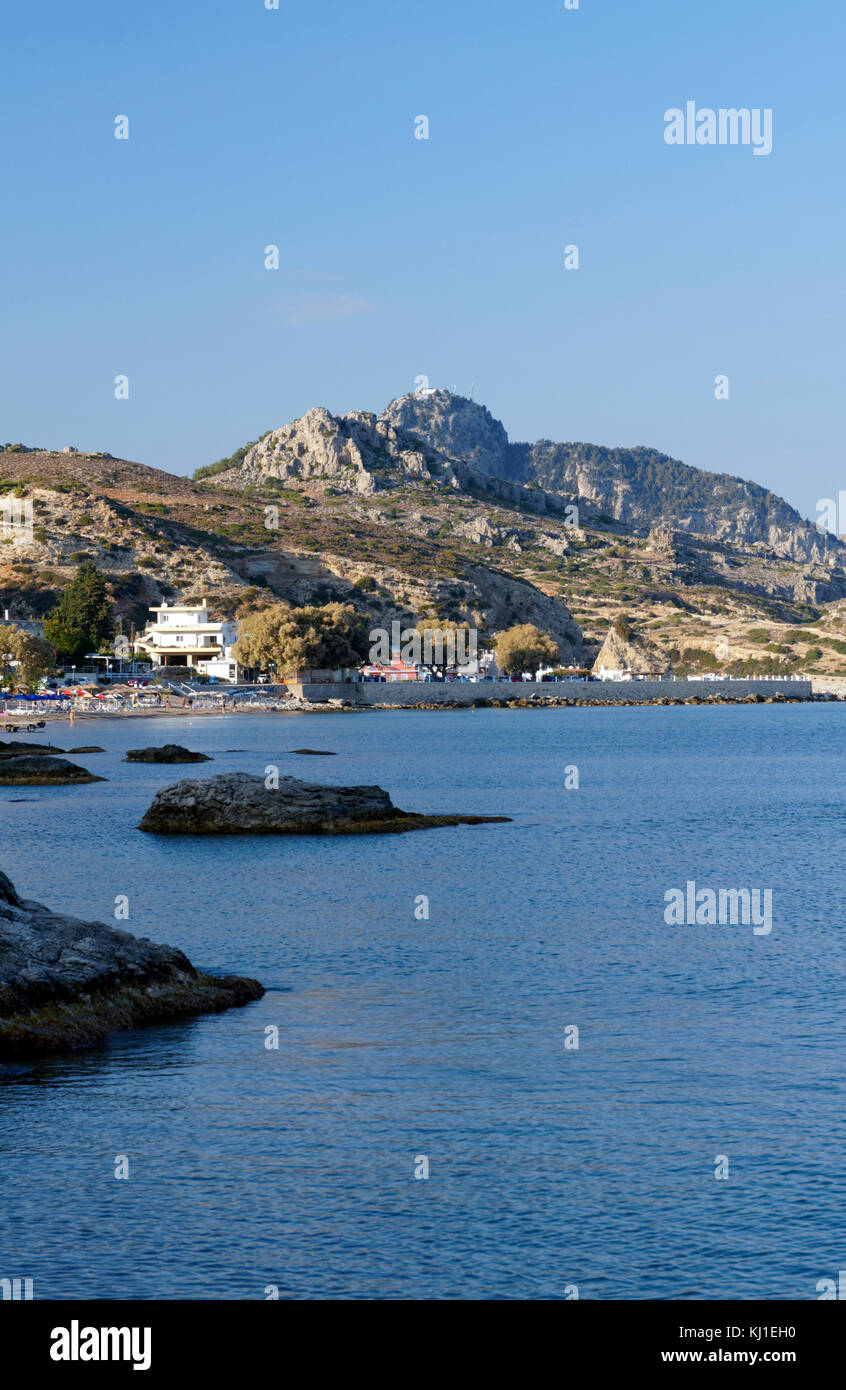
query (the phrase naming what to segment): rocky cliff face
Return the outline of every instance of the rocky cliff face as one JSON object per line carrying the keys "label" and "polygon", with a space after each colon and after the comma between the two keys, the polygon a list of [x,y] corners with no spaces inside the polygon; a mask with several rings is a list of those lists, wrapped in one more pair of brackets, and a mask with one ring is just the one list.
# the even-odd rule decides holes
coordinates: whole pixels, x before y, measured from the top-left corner
{"label": "rocky cliff face", "polygon": [[736,477],[699,470],[650,448],[610,448],[584,443],[557,443],[544,439],[533,444],[511,443],[503,426],[482,406],[446,391],[426,391],[393,400],[381,418],[412,433],[453,458],[470,460],[479,468],[517,484],[576,499],[592,514],[601,513],[640,530],[661,524],[683,532],[728,541],[763,545],[778,555],[795,561],[846,569],[846,548],[834,537],[821,532],[781,498],[761,486]]}
{"label": "rocky cliff face", "polygon": [[760,543],[776,554],[803,563],[821,563],[842,568],[846,565],[846,548],[836,538],[821,532],[781,498],[757,484],[727,475],[698,470],[651,449],[606,449],[584,444],[559,444],[541,441],[531,446],[515,446],[522,454],[522,477],[531,477],[546,488],[576,493],[594,510],[641,529],[658,523],[694,535],[749,544]]}
{"label": "rocky cliff face", "polygon": [[471,400],[444,390],[428,389],[400,397],[391,402],[380,418],[384,421],[424,440],[449,457],[468,460],[485,472],[504,477],[509,477],[509,445],[508,436],[502,423],[494,418],[487,408]]}
{"label": "rocky cliff face", "polygon": [[386,469],[418,479],[428,478],[427,456],[432,453],[368,412],[355,412],[343,417],[334,417],[326,408],[318,407],[308,411],[305,416],[266,435],[246,455],[242,464],[219,475],[214,482],[227,486],[254,483],[270,477],[295,485],[315,479],[330,482],[342,490],[372,496],[384,482]]}

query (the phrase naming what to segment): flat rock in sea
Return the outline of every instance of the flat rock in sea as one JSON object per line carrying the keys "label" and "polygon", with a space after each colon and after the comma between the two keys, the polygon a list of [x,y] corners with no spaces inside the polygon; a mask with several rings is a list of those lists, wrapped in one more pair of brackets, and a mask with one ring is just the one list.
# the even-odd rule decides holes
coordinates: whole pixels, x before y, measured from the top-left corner
{"label": "flat rock in sea", "polygon": [[326,756],[336,756],[335,752],[328,750],[318,750],[307,748],[300,748],[302,749],[291,750],[292,753],[299,755]]}
{"label": "flat rock in sea", "polygon": [[61,754],[64,750],[49,744],[33,743],[21,743],[7,742],[0,740],[0,760],[12,757],[17,757],[24,753],[32,756],[44,754],[49,755]]}
{"label": "flat rock in sea", "polygon": [[66,750],[70,753],[75,754],[84,754],[104,752],[105,751],[102,747],[95,745],[83,745]]}
{"label": "flat rock in sea", "polygon": [[170,744],[159,746],[152,746],[136,750],[128,750],[124,761],[137,762],[170,764],[185,763],[195,763],[212,760],[208,755],[191,751],[179,745]]}
{"label": "flat rock in sea", "polygon": [[182,952],[103,924],[54,913],[38,902],[20,899],[10,880],[0,872],[0,1061],[91,1045],[117,1030],[223,1010],[261,997],[265,990],[256,980],[239,977],[212,977],[197,970]]}
{"label": "flat rock in sea", "polygon": [[59,785],[88,783],[108,780],[92,774],[82,767],[64,758],[26,752],[16,757],[10,757],[0,761],[0,785]]}
{"label": "flat rock in sea", "polygon": [[388,793],[377,786],[334,786],[309,783],[290,777],[279,778],[278,787],[268,787],[261,776],[244,773],[229,773],[205,779],[187,779],[159,790],[138,827],[147,832],[171,834],[328,834],[393,833],[440,826],[509,821],[505,816],[430,815],[405,812],[394,806]]}

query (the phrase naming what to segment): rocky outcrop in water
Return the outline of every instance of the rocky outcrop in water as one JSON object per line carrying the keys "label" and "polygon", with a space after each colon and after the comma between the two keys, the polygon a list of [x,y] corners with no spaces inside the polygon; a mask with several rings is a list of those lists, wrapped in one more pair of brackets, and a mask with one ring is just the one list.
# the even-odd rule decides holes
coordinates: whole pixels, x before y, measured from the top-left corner
{"label": "rocky outcrop in water", "polygon": [[[12,757],[18,757],[24,754],[32,756],[41,755],[53,755],[59,754],[65,751],[50,744],[5,742],[0,739],[0,760]],[[73,751],[85,751],[83,750],[69,750]]]}
{"label": "rocky outcrop in water", "polygon": [[197,763],[212,760],[208,755],[191,751],[182,746],[174,744],[168,744],[160,746],[151,746],[141,749],[127,751],[124,761],[163,764]]}
{"label": "rocky outcrop in water", "polygon": [[17,756],[10,756],[0,760],[0,785],[53,785],[80,784],[107,780],[93,774],[66,759],[28,751]]}
{"label": "rocky outcrop in water", "polygon": [[305,782],[289,777],[280,778],[276,787],[268,787],[262,777],[245,773],[230,773],[202,780],[188,779],[160,790],[140,823],[140,830],[170,834],[331,834],[388,833],[450,825],[503,821],[510,818],[455,815],[427,815],[403,812],[394,806],[388,793],[377,786],[332,786]]}
{"label": "rocky outcrop in water", "polygon": [[38,902],[21,899],[10,880],[0,872],[0,1061],[40,1053],[62,1051],[96,1043],[115,1030],[222,1010],[261,997],[264,988],[254,980],[238,977],[215,977],[199,972],[182,952],[98,923],[58,914]]}

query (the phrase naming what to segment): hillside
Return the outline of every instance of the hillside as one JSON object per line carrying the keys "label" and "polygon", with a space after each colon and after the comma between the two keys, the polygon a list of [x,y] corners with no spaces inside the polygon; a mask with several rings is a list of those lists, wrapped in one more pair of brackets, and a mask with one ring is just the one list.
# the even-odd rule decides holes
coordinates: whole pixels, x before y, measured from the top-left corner
{"label": "hillside", "polygon": [[135,463],[92,455],[39,452],[0,453],[0,492],[33,501],[33,538],[4,534],[0,556],[0,603],[13,617],[47,613],[78,564],[89,557],[107,574],[116,612],[128,623],[142,624],[150,603],[208,595],[220,612],[250,609],[274,594],[295,604],[350,601],[377,626],[395,620],[410,624],[425,616],[471,620],[485,632],[520,622],[534,622],[552,632],[572,661],[582,660],[581,634],[565,602],[482,557],[473,542],[445,527],[443,535],[406,535],[380,507],[361,506],[354,517],[355,539],[351,544],[350,521],[321,487],[308,491],[275,486],[228,489],[187,480]]}
{"label": "hillside", "polygon": [[[547,446],[510,445],[503,427],[482,406],[442,391],[395,400],[381,416],[359,411],[338,418],[322,407],[275,429],[190,480],[108,455],[19,449],[0,452],[0,491],[33,502],[33,536],[4,535],[0,553],[0,605],[19,617],[47,612],[81,560],[90,556],[107,575],[115,611],[127,625],[141,623],[151,602],[208,596],[219,612],[246,612],[277,596],[295,603],[349,601],[376,626],[433,617],[467,620],[489,634],[517,622],[534,622],[557,637],[564,661],[594,660],[611,623],[621,612],[679,669],[846,671],[846,548],[802,522],[787,504],[756,486],[697,472],[660,455],[641,479],[615,456],[650,452],[594,449],[585,445],[549,445],[549,450],[586,452],[572,491],[559,491],[561,470],[540,468]],[[668,504],[657,478],[672,474],[687,487]],[[681,524],[662,524],[667,508],[686,510]],[[616,479],[611,503],[603,490],[605,471]]]}

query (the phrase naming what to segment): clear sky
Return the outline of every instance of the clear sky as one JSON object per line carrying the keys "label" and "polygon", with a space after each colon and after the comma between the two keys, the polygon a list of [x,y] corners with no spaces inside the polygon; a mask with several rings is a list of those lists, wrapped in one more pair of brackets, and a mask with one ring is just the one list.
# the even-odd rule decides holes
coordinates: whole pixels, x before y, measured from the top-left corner
{"label": "clear sky", "polygon": [[[516,440],[585,440],[608,445],[648,444],[700,467],[736,473],[770,486],[813,517],[818,499],[846,487],[844,448],[844,0],[581,0],[577,11],[558,0],[280,0],[276,11],[260,0],[45,0],[2,10],[2,190],[0,440],[100,450],[186,473],[320,403],[333,411],[380,410],[421,376],[484,401]],[[667,146],[663,113],[686,104],[773,109],[773,153],[757,157],[749,146]],[[565,246],[579,245],[580,269],[565,270]],[[279,270],[264,269],[264,248],[279,246]],[[114,399],[116,375],[129,376],[129,400]],[[729,400],[714,399],[716,375],[729,376]],[[114,139],[115,116],[129,117],[129,140]],[[414,139],[416,116],[429,117],[429,140]]]}

